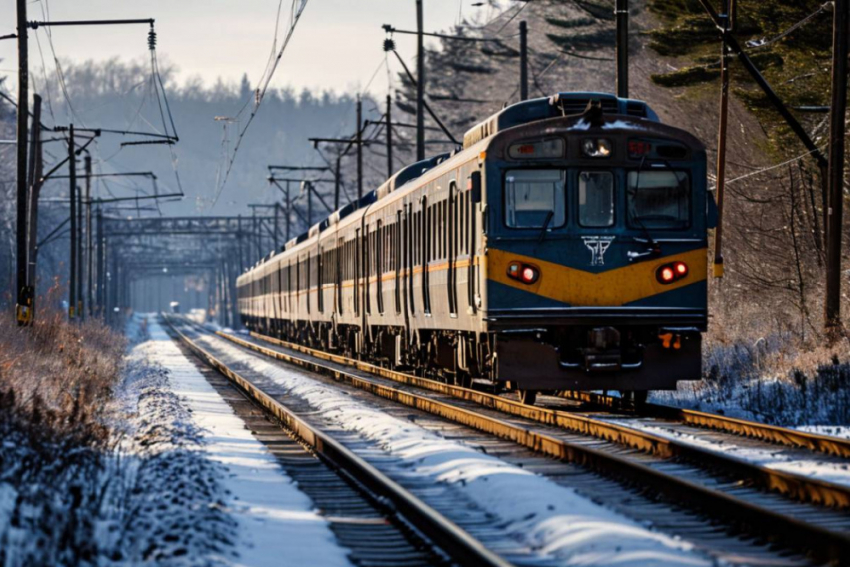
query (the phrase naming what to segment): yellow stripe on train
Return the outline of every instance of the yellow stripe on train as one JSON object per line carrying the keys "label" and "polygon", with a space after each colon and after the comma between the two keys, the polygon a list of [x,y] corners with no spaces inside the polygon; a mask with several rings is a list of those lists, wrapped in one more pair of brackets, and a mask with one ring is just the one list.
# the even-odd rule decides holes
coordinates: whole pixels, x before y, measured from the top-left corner
{"label": "yellow stripe on train", "polygon": [[[539,259],[491,248],[488,252],[488,279],[520,290],[530,292],[560,302],[576,306],[620,306],[664,292],[674,290],[707,279],[707,247],[609,270],[601,273],[594,273],[549,262]],[[689,268],[688,276],[671,284],[663,285],[656,280],[656,271],[661,265],[682,260]],[[537,266],[540,270],[540,277],[534,284],[528,285],[507,277],[508,265],[513,262],[520,262]]]}

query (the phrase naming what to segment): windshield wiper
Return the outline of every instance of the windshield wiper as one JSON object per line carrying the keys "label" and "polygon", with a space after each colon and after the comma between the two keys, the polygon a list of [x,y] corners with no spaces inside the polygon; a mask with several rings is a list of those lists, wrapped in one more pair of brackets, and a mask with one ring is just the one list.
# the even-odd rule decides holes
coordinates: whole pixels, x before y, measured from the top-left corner
{"label": "windshield wiper", "polygon": [[[633,200],[632,212],[634,221],[635,219],[645,238],[648,248],[642,252],[628,251],[627,256],[630,262],[633,262],[660,256],[662,252],[659,245],[654,240],[635,209]],[[635,196],[639,190],[640,185],[640,175],[646,159],[645,154],[641,159],[637,170],[635,188],[633,192]]]}
{"label": "windshield wiper", "polygon": [[549,223],[550,223],[553,218],[555,213],[553,210],[548,211],[540,233],[538,239],[538,243],[542,242],[545,238]]}

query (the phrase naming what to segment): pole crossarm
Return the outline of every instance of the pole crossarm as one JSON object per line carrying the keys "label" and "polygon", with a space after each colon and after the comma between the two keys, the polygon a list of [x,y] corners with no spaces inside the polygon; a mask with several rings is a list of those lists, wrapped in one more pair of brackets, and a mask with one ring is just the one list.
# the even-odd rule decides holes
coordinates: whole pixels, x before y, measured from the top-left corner
{"label": "pole crossarm", "polygon": [[307,139],[315,145],[319,143],[323,143],[350,144],[354,145],[358,144],[365,145],[379,144],[382,142],[371,140],[362,140],[358,142],[356,139],[338,138],[311,138],[313,137]]}
{"label": "pole crossarm", "polygon": [[[75,128],[75,132],[89,132],[96,133],[98,135],[105,133],[123,135],[144,136],[169,140],[177,141],[176,137],[172,135],[147,132],[122,130],[103,128]],[[63,132],[68,130],[68,127],[64,126],[57,126],[51,129],[56,132]]]}
{"label": "pole crossarm", "polygon": [[276,170],[283,171],[328,171],[331,169],[326,166],[296,166],[274,165],[268,165],[268,170],[271,172]]}
{"label": "pole crossarm", "polygon": [[40,27],[61,26],[81,26],[104,25],[118,25],[145,24],[154,25],[156,19],[150,18],[144,19],[126,19],[104,20],[73,20],[51,21],[31,21],[26,25],[31,29],[35,30]]}
{"label": "pole crossarm", "polygon": [[[392,122],[391,127],[398,127],[414,129],[418,127],[414,124],[411,124],[399,122]],[[363,126],[374,125],[386,126],[387,122],[384,120],[379,120],[375,121],[365,120]],[[436,127],[430,126],[425,126],[425,130],[436,131],[442,131],[441,129]]]}
{"label": "pole crossarm", "polygon": [[[425,36],[456,40],[475,42],[492,42],[499,43],[502,41],[497,38],[480,38],[465,36],[458,36],[429,32],[421,32],[421,35]],[[416,35],[420,35],[420,32],[409,30],[400,30],[388,24],[383,24],[382,27],[387,33],[392,34],[396,33],[401,34]]]}

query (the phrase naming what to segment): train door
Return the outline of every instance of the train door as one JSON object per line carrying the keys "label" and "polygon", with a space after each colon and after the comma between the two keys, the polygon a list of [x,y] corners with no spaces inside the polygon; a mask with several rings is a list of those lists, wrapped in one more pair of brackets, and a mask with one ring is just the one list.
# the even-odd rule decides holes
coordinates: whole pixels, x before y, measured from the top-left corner
{"label": "train door", "polygon": [[422,290],[423,310],[426,315],[430,315],[431,311],[430,306],[430,288],[429,263],[431,259],[432,248],[431,227],[433,214],[432,207],[428,205],[428,198],[423,195],[422,201],[421,241],[422,249],[421,261],[422,275],[421,279],[422,285]]}
{"label": "train door", "polygon": [[447,261],[447,284],[448,302],[450,315],[456,317],[457,313],[456,272],[457,240],[457,185],[455,181],[449,183],[449,189],[447,203],[448,208],[446,228],[447,230],[447,249],[446,253]]}
{"label": "train door", "polygon": [[481,198],[481,176],[480,172],[473,172],[469,178],[467,204],[466,210],[467,220],[467,246],[469,258],[467,290],[468,294],[468,304],[474,313],[477,309],[475,298],[477,291],[477,264],[478,260],[476,246],[477,216],[477,206]]}
{"label": "train door", "polygon": [[402,262],[402,235],[403,231],[402,220],[402,210],[397,210],[396,221],[394,228],[394,245],[393,249],[394,253],[395,281],[395,291],[394,295],[396,314],[402,314],[402,284],[401,280]]}
{"label": "train door", "polygon": [[354,260],[355,268],[354,281],[355,279],[354,292],[354,303],[355,315],[359,317],[361,314],[360,302],[361,298],[361,274],[362,270],[361,261],[361,257],[362,253],[361,248],[361,230],[356,228],[354,244],[354,252],[355,256]]}
{"label": "train door", "polygon": [[324,309],[324,287],[325,279],[323,270],[324,268],[324,249],[320,246],[316,257],[317,267],[317,309],[319,313],[322,313]]}
{"label": "train door", "polygon": [[343,253],[345,249],[344,237],[340,237],[338,240],[338,244],[335,251],[336,269],[335,293],[336,309],[339,314],[342,314],[343,310],[342,287],[342,271]]}

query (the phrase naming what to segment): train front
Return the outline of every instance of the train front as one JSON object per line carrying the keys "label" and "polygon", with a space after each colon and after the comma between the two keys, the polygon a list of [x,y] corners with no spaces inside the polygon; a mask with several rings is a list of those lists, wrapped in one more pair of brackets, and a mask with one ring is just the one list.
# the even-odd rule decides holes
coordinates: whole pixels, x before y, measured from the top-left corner
{"label": "train front", "polygon": [[707,326],[707,234],[710,198],[706,186],[705,147],[692,135],[652,119],[626,114],[634,102],[613,98],[592,102],[584,113],[544,119],[513,127],[494,135],[486,150],[485,173],[487,197],[486,320],[496,355],[496,375],[521,391],[552,390],[602,390],[641,391],[676,388],[676,381],[699,379],[701,372],[701,334]]}

